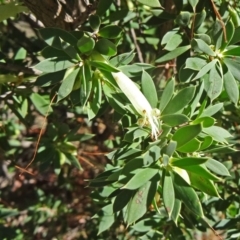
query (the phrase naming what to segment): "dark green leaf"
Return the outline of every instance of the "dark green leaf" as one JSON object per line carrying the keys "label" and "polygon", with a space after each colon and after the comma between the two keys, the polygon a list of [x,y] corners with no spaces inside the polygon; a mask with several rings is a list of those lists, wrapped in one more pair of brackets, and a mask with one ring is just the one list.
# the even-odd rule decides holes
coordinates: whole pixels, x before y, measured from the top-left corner
{"label": "dark green leaf", "polygon": [[207,168],[208,168],[215,173],[222,176],[230,176],[230,174],[228,170],[223,164],[218,161],[213,159],[209,159],[205,164]]}
{"label": "dark green leaf", "polygon": [[198,125],[193,125],[185,126],[181,128],[178,129],[174,134],[172,138],[172,140],[176,141],[177,143],[177,148],[179,148],[181,147],[190,141],[194,138],[200,133],[202,129],[200,124]]}
{"label": "dark green leaf", "polygon": [[99,29],[99,28],[101,24],[101,20],[99,16],[97,15],[91,15],[89,18],[89,22],[92,29],[95,30]]}
{"label": "dark green leaf", "polygon": [[45,98],[37,93],[32,93],[30,96],[30,98],[33,104],[40,113],[45,116],[49,110],[50,113],[51,111],[52,113],[52,107],[50,105],[50,101]]}
{"label": "dark green leaf", "polygon": [[159,169],[153,168],[144,168],[132,177],[130,181],[122,188],[126,189],[130,189],[132,190],[137,189],[143,185],[148,181],[153,178],[157,173],[158,175]]}
{"label": "dark green leaf", "polygon": [[172,167],[173,166],[176,166],[182,168],[186,166],[199,165],[204,163],[208,161],[208,158],[203,158],[191,157],[187,157],[185,158],[177,159],[173,158],[171,162]]}
{"label": "dark green leaf", "polygon": [[147,72],[143,70],[142,73],[142,81],[141,79],[142,86],[142,90],[145,97],[146,97],[150,104],[152,108],[156,108],[157,106],[158,98],[156,88],[153,81],[151,77]]}
{"label": "dark green leaf", "polygon": [[234,77],[235,78],[239,81],[240,81],[240,67],[239,69],[240,61],[240,57],[234,56],[230,57],[225,57],[223,60],[226,65],[227,65],[228,69]]}
{"label": "dark green leaf", "polygon": [[216,64],[218,60],[216,59],[214,59],[214,60],[210,62],[202,68],[194,78],[193,80],[195,80],[202,77],[212,69]]}
{"label": "dark green leaf", "polygon": [[196,71],[200,71],[207,63],[206,59],[201,58],[197,57],[189,57],[191,58],[187,58],[186,63],[185,69],[186,68],[188,68]]}
{"label": "dark green leaf", "polygon": [[33,67],[45,73],[55,72],[63,70],[68,68],[73,67],[77,64],[73,62],[68,60],[69,59],[58,57],[60,58],[53,58],[47,59],[42,61]]}
{"label": "dark green leaf", "polygon": [[189,45],[185,46],[179,47],[170,52],[163,56],[159,58],[154,62],[158,63],[165,62],[173,59],[179,56],[185,52],[190,49],[190,47],[192,46]]}
{"label": "dark green leaf", "polygon": [[161,7],[161,6],[158,0],[137,0],[138,2],[151,7]]}
{"label": "dark green leaf", "polygon": [[173,173],[174,179],[173,184],[174,182],[174,187],[176,195],[176,198],[182,201],[190,211],[191,211],[196,215],[200,217],[204,217],[202,207],[198,197],[196,193],[193,189],[193,188],[188,185],[178,174]]}
{"label": "dark green leaf", "polygon": [[205,128],[203,129],[203,133],[204,132],[211,136],[215,141],[225,143],[223,142],[227,142],[227,139],[232,137],[232,135],[226,130],[220,127],[216,126],[211,126],[213,127]]}
{"label": "dark green leaf", "polygon": [[177,222],[180,214],[181,206],[182,203],[181,200],[180,200],[176,198],[175,197],[174,203],[174,207],[172,211],[171,218],[173,220],[176,225],[177,225]]}
{"label": "dark green leaf", "polygon": [[197,139],[195,138],[191,140],[187,143],[182,146],[183,147],[178,148],[179,153],[180,152],[187,153],[192,153],[198,151],[201,145],[201,142]]}
{"label": "dark green leaf", "polygon": [[38,77],[35,83],[35,85],[43,87],[47,87],[58,83],[63,80],[65,72],[65,70],[61,71],[51,73],[47,73],[42,75]]}
{"label": "dark green leaf", "polygon": [[205,78],[204,76],[204,86],[205,90],[210,98],[212,100],[213,100],[219,96],[221,94],[223,86],[223,79],[221,67],[222,66],[218,67],[217,64],[210,70],[210,72],[208,76],[207,74]]}
{"label": "dark green leaf", "polygon": [[97,10],[96,14],[100,16],[100,17],[105,14],[105,13],[110,7],[113,2],[113,0],[108,0],[106,3],[106,0],[99,0],[98,3]]}
{"label": "dark green leaf", "polygon": [[166,85],[162,95],[160,103],[160,107],[159,107],[161,112],[163,111],[171,99],[173,95],[174,91],[174,78],[173,78],[169,81],[168,81],[167,85]]}
{"label": "dark green leaf", "polygon": [[209,45],[206,44],[203,40],[199,39],[192,39],[191,44],[191,45],[194,50],[194,51],[198,52],[202,52],[210,56],[216,56],[216,53],[211,49]]}
{"label": "dark green leaf", "polygon": [[161,118],[162,122],[168,125],[173,127],[176,126],[180,125],[189,121],[189,119],[186,115],[180,114],[171,114],[167,115],[163,115]]}
{"label": "dark green leaf", "polygon": [[58,96],[57,101],[59,101],[66,97],[70,94],[73,89],[73,88],[75,81],[75,80],[79,73],[80,68],[72,68],[74,69],[69,69],[67,70],[62,83],[58,91]]}
{"label": "dark green leaf", "polygon": [[164,115],[169,114],[173,114],[181,112],[181,110],[187,106],[194,96],[195,92],[195,87],[194,87],[190,86],[192,87],[187,87],[178,92],[176,96],[170,101],[162,113]]}
{"label": "dark green leaf", "polygon": [[107,39],[101,39],[96,43],[95,47],[95,51],[96,50],[101,54],[108,56],[112,56],[116,54],[117,52],[117,48],[114,43],[113,43]]}
{"label": "dark green leaf", "polygon": [[77,42],[77,39],[70,33],[59,28],[42,28],[39,30],[40,34],[44,40],[47,44],[53,47],[57,47],[56,46],[54,43],[56,38],[60,38],[64,40],[66,42],[74,46]]}
{"label": "dark green leaf", "polygon": [[145,214],[149,205],[150,205],[156,193],[158,181],[158,179],[154,179],[151,181],[149,181],[144,185],[137,191],[132,199],[129,203],[127,207],[126,217],[125,218],[128,224],[129,225],[135,222]]}
{"label": "dark green leaf", "polygon": [[77,45],[79,49],[81,52],[82,53],[87,53],[93,50],[94,46],[95,46],[95,42],[94,39],[88,36],[84,35],[79,41],[78,39]]}
{"label": "dark green leaf", "polygon": [[231,72],[228,69],[227,72],[223,74],[224,87],[230,99],[233,103],[237,105],[239,98],[239,87]]}
{"label": "dark green leaf", "polygon": [[174,189],[172,179],[170,175],[166,170],[165,173],[163,183],[163,200],[165,207],[166,210],[169,216],[171,216],[174,206],[175,198]]}
{"label": "dark green leaf", "polygon": [[192,186],[203,192],[204,192],[211,196],[220,197],[215,186],[214,185],[212,181],[206,178],[205,178],[200,175],[194,173],[190,173],[189,171],[189,174],[191,185]]}
{"label": "dark green leaf", "polygon": [[122,33],[122,29],[119,27],[115,25],[108,25],[100,29],[98,33],[100,37],[112,39],[120,37],[121,33]]}

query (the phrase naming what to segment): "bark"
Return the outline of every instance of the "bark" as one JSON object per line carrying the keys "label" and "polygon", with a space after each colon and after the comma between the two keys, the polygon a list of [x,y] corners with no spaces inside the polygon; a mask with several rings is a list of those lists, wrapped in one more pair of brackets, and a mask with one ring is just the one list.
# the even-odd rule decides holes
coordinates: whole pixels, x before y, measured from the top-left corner
{"label": "bark", "polygon": [[98,0],[95,0],[93,4],[87,4],[88,0],[23,0],[24,3],[36,17],[39,20],[43,23],[45,27],[56,27],[61,28],[67,30],[73,30],[80,27],[88,18],[92,14],[94,13],[97,7]]}

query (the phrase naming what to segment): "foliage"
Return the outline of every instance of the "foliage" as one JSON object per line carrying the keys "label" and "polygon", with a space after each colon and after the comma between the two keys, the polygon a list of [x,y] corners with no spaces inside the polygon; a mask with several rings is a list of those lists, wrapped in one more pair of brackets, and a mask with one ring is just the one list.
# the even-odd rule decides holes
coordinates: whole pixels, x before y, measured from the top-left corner
{"label": "foliage", "polygon": [[[53,27],[39,28],[34,34],[34,39],[29,39],[31,48],[21,45],[12,45],[6,33],[1,41],[1,60],[0,73],[2,129],[0,137],[3,175],[8,181],[17,169],[23,170],[23,174],[32,173],[37,175],[20,178],[17,182],[30,184],[30,179],[45,173],[58,178],[55,186],[41,186],[35,182],[32,192],[35,196],[29,202],[20,203],[15,199],[11,204],[11,182],[1,187],[7,191],[1,194],[1,205],[2,239],[31,239],[33,233],[37,239],[57,237],[65,239],[94,239],[98,238],[117,239],[192,239],[195,234],[211,229],[228,239],[239,239],[239,158],[237,154],[239,133],[240,30],[239,3],[232,1],[209,1],[187,0],[166,2],[157,0],[113,1],[106,2],[99,0],[96,12],[78,29],[71,31]],[[93,189],[91,197],[95,203],[90,202],[92,219],[84,218],[83,230],[78,227],[75,235],[68,236],[67,232],[74,232],[66,216],[79,213],[73,202],[79,204],[76,177],[85,170],[89,172],[86,176],[89,188]],[[101,173],[92,177],[89,168],[80,164],[81,154],[86,145],[107,153],[108,162]],[[17,11],[8,11],[3,20],[25,10],[15,3],[11,2],[0,7],[18,6]],[[99,134],[96,126],[101,120],[108,131]],[[10,28],[13,19],[1,22],[1,29]],[[92,158],[90,154],[85,156],[89,162]],[[22,224],[17,218],[25,219]],[[16,225],[10,223],[15,218]],[[15,185],[13,193],[17,195]],[[70,194],[69,200],[64,194]]]}

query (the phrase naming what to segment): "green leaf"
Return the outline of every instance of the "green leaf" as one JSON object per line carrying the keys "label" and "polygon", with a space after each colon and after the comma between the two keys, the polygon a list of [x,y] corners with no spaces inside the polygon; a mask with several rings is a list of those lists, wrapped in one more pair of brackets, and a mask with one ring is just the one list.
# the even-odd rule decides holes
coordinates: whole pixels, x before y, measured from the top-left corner
{"label": "green leaf", "polygon": [[86,61],[84,65],[80,68],[79,76],[81,79],[82,83],[82,88],[80,88],[81,98],[81,102],[83,106],[85,106],[87,102],[91,92],[92,86],[92,75],[91,68],[88,62]]}
{"label": "green leaf", "polygon": [[231,72],[228,69],[227,72],[223,74],[224,87],[230,99],[233,103],[237,105],[239,98],[239,87]]}
{"label": "green leaf", "polygon": [[195,12],[195,9],[199,1],[200,0],[188,0],[188,1],[192,7]]}
{"label": "green leaf", "polygon": [[185,64],[183,64],[180,68],[178,75],[180,83],[181,82],[190,82],[193,78],[195,74],[196,76],[196,72],[193,70],[185,68]]}
{"label": "green leaf", "polygon": [[174,134],[172,138],[172,140],[177,142],[177,148],[179,148],[181,147],[190,141],[198,135],[202,130],[202,128],[200,124],[198,125],[193,125],[185,126],[181,128],[178,129]]}
{"label": "green leaf", "polygon": [[82,170],[82,168],[78,159],[73,155],[69,153],[63,153],[65,154],[67,159],[69,160],[71,164],[79,170]]}
{"label": "green leaf", "polygon": [[236,47],[230,48],[230,49],[223,52],[222,54],[225,56],[230,56],[228,55],[232,56],[230,55],[235,56],[240,56],[240,47],[238,46],[234,46]]}
{"label": "green leaf", "polygon": [[[204,22],[204,21],[206,18],[207,14],[205,9],[204,8],[201,12],[195,13],[195,17],[194,28],[195,31],[199,29]],[[199,34],[200,36],[201,37],[197,36],[199,37],[195,36],[198,34],[194,34],[195,39],[196,37],[203,40],[205,42],[210,45],[211,41],[210,37],[207,35],[209,37],[206,37],[206,34]]]}
{"label": "green leaf", "polygon": [[214,105],[211,105],[204,110],[200,116],[203,117],[208,116],[212,116],[217,113],[217,112],[223,108],[223,103],[218,103]]}
{"label": "green leaf", "polygon": [[185,204],[188,209],[196,215],[200,217],[204,217],[202,207],[198,197],[196,193],[193,189],[193,188],[188,185],[177,173],[176,175],[173,171],[174,181],[173,180],[174,185],[175,193],[177,199],[181,200]]}
{"label": "green leaf", "polygon": [[35,107],[40,113],[41,114],[45,116],[49,110],[50,113],[51,112],[53,111],[51,106],[50,105],[50,101],[45,98],[37,93],[32,93],[30,96],[30,98],[32,102]]}
{"label": "green leaf", "polygon": [[65,58],[70,60],[68,54],[62,50],[49,46],[48,46],[44,48],[41,53],[44,58],[52,58],[56,57]]}
{"label": "green leaf", "polygon": [[127,210],[125,218],[127,222],[128,225],[134,223],[146,213],[148,207],[151,203],[156,193],[158,181],[158,179],[154,179],[151,181],[149,181],[144,185],[137,191],[132,199],[129,203],[127,207]]}
{"label": "green leaf", "polygon": [[176,96],[170,101],[162,113],[162,115],[170,114],[174,114],[178,112],[182,112],[179,110],[182,110],[187,106],[194,96],[196,87],[190,86],[192,87],[187,87],[178,92]]}
{"label": "green leaf", "polygon": [[[64,40],[66,42],[73,46],[75,46],[77,42],[77,38],[75,38],[75,36],[68,32],[59,28],[55,28],[49,27],[51,28],[42,28],[37,31],[39,31],[41,36],[45,42],[49,45],[53,47],[57,47],[56,46],[55,42],[57,37],[58,40],[60,38]],[[61,48],[61,43],[59,46],[60,50]]]}
{"label": "green leaf", "polygon": [[114,201],[113,208],[113,212],[115,213],[122,210],[130,201],[133,196],[133,195],[135,191],[134,191],[127,189],[122,189],[118,195],[116,197]]}
{"label": "green leaf", "polygon": [[95,51],[96,50],[101,54],[108,56],[114,56],[117,52],[117,48],[114,43],[113,43],[107,39],[101,39],[96,43],[95,47]]}
{"label": "green leaf", "polygon": [[180,200],[176,198],[175,197],[174,203],[174,207],[172,211],[171,218],[174,222],[177,226],[177,222],[180,215],[181,205],[182,204],[181,200]]}
{"label": "green leaf", "polygon": [[79,73],[80,68],[75,68],[73,69],[69,69],[67,70],[62,83],[58,91],[58,96],[57,100],[58,102],[69,95],[73,89],[73,88],[75,81],[75,80]]}
{"label": "green leaf", "polygon": [[81,52],[82,53],[87,53],[93,50],[94,46],[95,46],[95,42],[94,39],[88,36],[84,35],[81,39],[78,40],[77,44],[78,48]]}
{"label": "green leaf", "polygon": [[218,193],[216,188],[211,180],[208,179],[203,177],[200,175],[193,173],[189,173],[189,174],[191,185],[192,186],[203,192],[204,192],[211,196],[220,197]]}
{"label": "green leaf", "polygon": [[93,119],[97,114],[101,106],[102,98],[102,87],[100,79],[98,79],[97,75],[95,75],[92,80],[92,88],[91,92],[92,96],[89,100],[88,112],[88,116],[89,120]]}
{"label": "green leaf", "polygon": [[136,0],[140,3],[151,7],[161,7],[161,6],[158,0]]}
{"label": "green leaf", "polygon": [[100,29],[98,33],[100,37],[112,39],[120,37],[122,32],[122,28],[119,27],[115,25],[110,25],[106,26]]}
{"label": "green leaf", "polygon": [[194,80],[195,80],[202,77],[212,69],[216,64],[218,60],[216,59],[213,60],[204,66],[193,79]]}
{"label": "green leaf", "polygon": [[173,141],[170,141],[165,150],[165,152],[170,158],[174,153],[175,151],[177,146],[177,142]]}
{"label": "green leaf", "polygon": [[209,96],[211,100],[213,100],[219,96],[221,94],[223,86],[223,78],[222,73],[221,66],[219,67],[218,68],[217,63],[210,71],[209,75],[206,75],[204,78],[204,85],[205,91],[206,91],[208,96]]}
{"label": "green leaf", "polygon": [[199,86],[196,90],[197,93],[196,96],[192,102],[190,108],[191,106],[191,117],[193,116],[196,109],[199,104],[200,100],[201,99],[204,88],[204,83],[202,82],[200,86],[200,88]]}
{"label": "green leaf", "polygon": [[101,211],[103,212],[103,216],[101,218],[99,225],[98,235],[104,231],[110,228],[115,221],[115,217],[112,211],[112,204],[108,204],[108,205],[103,207]]}
{"label": "green leaf", "polygon": [[173,166],[176,166],[182,168],[186,166],[190,166],[203,164],[204,163],[208,161],[208,158],[204,158],[190,157],[186,157],[184,158],[179,159],[177,158],[173,158],[171,162],[172,167]]}
{"label": "green leaf", "polygon": [[46,87],[57,84],[58,83],[63,80],[65,72],[65,70],[61,71],[50,73],[43,74],[37,78],[36,82],[35,83],[36,86]]}
{"label": "green leaf", "polygon": [[211,45],[211,39],[209,35],[205,34],[194,34],[195,39],[199,39],[203,40],[206,44]]}
{"label": "green leaf", "polygon": [[152,108],[156,108],[157,107],[158,99],[156,88],[153,81],[151,77],[147,72],[143,70],[142,73],[142,81],[141,79],[142,86],[142,90],[145,97],[146,97],[150,104]]}
{"label": "green leaf", "polygon": [[99,61],[91,61],[90,64],[95,67],[101,70],[103,70],[111,73],[112,72],[119,72],[119,69],[116,68],[109,64],[110,63]]}
{"label": "green leaf", "polygon": [[233,57],[229,58],[231,57],[227,57],[223,58],[224,63],[226,64],[229,71],[231,72],[235,79],[238,79],[236,80],[240,81],[240,67],[239,69],[240,61],[240,57],[231,56]]}
{"label": "green leaf", "polygon": [[171,216],[174,207],[175,197],[173,183],[172,179],[170,175],[167,171],[165,171],[163,183],[163,200],[165,207],[166,210],[169,216]]}
{"label": "green leaf", "polygon": [[213,126],[215,122],[215,119],[214,118],[205,116],[205,117],[196,118],[192,123],[193,124],[197,124],[202,123],[202,126],[205,128]]}
{"label": "green leaf", "polygon": [[232,137],[232,136],[228,131],[220,127],[216,126],[214,126],[207,128],[203,128],[203,132],[204,132],[212,137],[215,141],[225,143],[223,142],[227,143],[227,140],[225,140]]}
{"label": "green leaf", "polygon": [[148,149],[142,156],[143,156],[144,164],[144,165],[148,165],[152,164],[160,159],[161,155],[161,148],[158,146],[154,145]]}
{"label": "green leaf", "polygon": [[226,42],[225,39],[223,39],[222,44],[220,49],[222,50],[226,49],[225,48],[229,43],[230,41],[231,43],[231,40],[234,34],[235,28],[233,23],[230,19],[225,26],[226,32]]}
{"label": "green leaf", "polygon": [[202,52],[210,56],[216,56],[216,53],[210,48],[208,44],[206,44],[203,40],[199,39],[192,39],[191,44],[191,45],[194,50],[194,51],[198,52]]}
{"label": "green leaf", "polygon": [[159,170],[159,169],[148,167],[150,168],[146,168],[142,169],[134,175],[128,183],[124,186],[123,185],[123,189],[130,189],[132,190],[137,189],[143,185],[151,179],[156,175],[158,174]]}
{"label": "green leaf", "polygon": [[229,45],[233,45],[239,42],[240,40],[240,26],[239,26],[235,28],[234,34],[229,44]]}
{"label": "green leaf", "polygon": [[159,58],[154,62],[158,63],[165,62],[173,59],[179,56],[190,49],[190,47],[192,46],[189,45],[185,46],[179,47],[170,52],[163,56]]}
{"label": "green leaf", "polygon": [[39,70],[45,73],[55,72],[63,70],[68,68],[73,67],[77,64],[76,63],[68,60],[68,59],[60,57],[58,58],[55,57],[55,58],[46,59],[42,61],[36,65],[35,64],[34,68]]}
{"label": "green leaf", "polygon": [[178,33],[175,33],[167,42],[164,48],[164,50],[171,51],[173,51],[175,49],[182,43],[183,39],[182,35]]}
{"label": "green leaf", "polygon": [[105,13],[110,7],[113,2],[113,0],[107,0],[109,1],[103,0],[99,0],[98,3],[96,14],[100,16],[100,17],[104,15]]}
{"label": "green leaf", "polygon": [[215,173],[222,176],[230,176],[230,174],[228,170],[223,164],[218,161],[213,159],[209,159],[205,164],[207,168],[208,168]]}
{"label": "green leaf", "polygon": [[18,5],[14,2],[9,2],[6,4],[1,4],[0,7],[0,11],[1,13],[0,18],[0,22],[2,22],[2,21],[7,19],[11,17],[15,17],[18,13],[27,12],[29,11],[27,7],[19,5]]}
{"label": "green leaf", "polygon": [[171,99],[173,95],[174,91],[174,87],[175,81],[173,77],[170,81],[168,81],[167,85],[165,87],[161,98],[160,105],[159,107],[161,112],[163,112],[163,111]]}
{"label": "green leaf", "polygon": [[101,24],[101,20],[99,16],[97,15],[91,15],[89,18],[89,22],[92,29],[95,30],[99,29],[99,28]]}
{"label": "green leaf", "polygon": [[132,51],[128,53],[124,53],[116,56],[112,58],[111,57],[110,64],[117,67],[121,65],[126,65],[128,64],[134,59],[135,55],[134,50],[132,50]]}
{"label": "green leaf", "polygon": [[206,136],[203,141],[199,149],[199,151],[203,150],[209,147],[209,145],[210,147],[213,141],[212,137],[210,136]]}
{"label": "green leaf", "polygon": [[187,58],[186,63],[185,69],[186,68],[188,68],[196,71],[200,71],[207,63],[206,59],[205,59],[198,57],[189,57],[191,58]]}
{"label": "green leaf", "polygon": [[184,166],[180,167],[188,171],[189,172],[191,172],[201,176],[201,177],[206,178],[210,180],[216,181],[220,180],[220,178],[210,172],[205,166],[206,165],[191,165],[189,166]]}
{"label": "green leaf", "polygon": [[178,148],[179,153],[180,152],[187,153],[192,153],[198,151],[201,145],[201,142],[197,139],[195,138],[191,140],[187,143],[182,146],[183,147]]}
{"label": "green leaf", "polygon": [[185,123],[189,121],[189,119],[186,115],[180,114],[167,114],[169,115],[165,115],[161,116],[161,118],[162,122],[170,126],[174,127]]}
{"label": "green leaf", "polygon": [[191,16],[190,12],[185,11],[181,11],[177,17],[176,16],[175,22],[181,27],[186,27],[188,26],[190,22]]}

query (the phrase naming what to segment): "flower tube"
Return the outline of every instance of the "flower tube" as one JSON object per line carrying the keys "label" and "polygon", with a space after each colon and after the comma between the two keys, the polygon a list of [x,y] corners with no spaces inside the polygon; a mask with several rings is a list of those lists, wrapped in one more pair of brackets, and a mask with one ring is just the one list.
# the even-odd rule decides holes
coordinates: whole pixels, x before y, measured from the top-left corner
{"label": "flower tube", "polygon": [[141,125],[150,125],[150,126],[152,130],[152,136],[155,140],[157,139],[160,132],[159,131],[159,123],[157,118],[161,112],[157,109],[153,109],[150,104],[146,98],[133,81],[127,77],[124,73],[120,72],[116,72],[118,73],[112,73],[113,76],[117,83],[119,87],[129,100],[132,104],[137,112],[143,117],[143,124]]}

